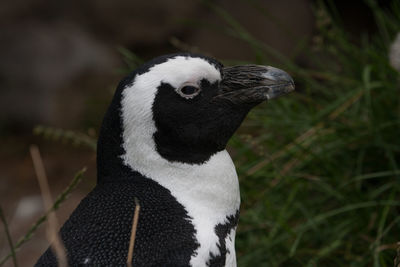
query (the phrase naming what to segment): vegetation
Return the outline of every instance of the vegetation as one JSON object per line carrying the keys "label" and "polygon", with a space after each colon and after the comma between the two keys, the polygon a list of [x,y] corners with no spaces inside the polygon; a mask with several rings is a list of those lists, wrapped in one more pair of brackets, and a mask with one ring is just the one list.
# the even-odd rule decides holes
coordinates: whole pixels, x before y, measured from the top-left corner
{"label": "vegetation", "polygon": [[[310,67],[299,66],[290,58],[280,54],[255,38],[229,14],[213,4],[208,4],[209,8],[215,12],[226,22],[223,31],[247,42],[257,56],[258,64],[268,64],[271,60],[278,61],[281,67],[293,75],[297,88],[296,92],[270,103],[264,103],[252,111],[239,131],[230,142],[229,149],[236,163],[241,185],[242,207],[236,242],[238,266],[392,266],[400,236],[400,92],[399,73],[389,65],[389,46],[400,29],[400,2],[394,0],[389,11],[382,9],[372,0],[366,0],[373,14],[378,32],[372,35],[364,35],[357,39],[346,32],[332,4],[327,6],[320,2],[315,9],[318,31],[310,49],[303,45],[298,49],[308,56]],[[47,128],[37,128],[38,133],[95,148],[94,140],[84,135]],[[134,68],[141,60],[129,51],[121,49],[129,68]]]}
{"label": "vegetation", "polygon": [[264,104],[252,111],[241,130],[230,143],[238,169],[241,184],[242,208],[237,240],[238,266],[338,266],[392,266],[396,251],[396,242],[400,241],[400,169],[400,97],[399,74],[389,64],[388,48],[400,27],[400,3],[394,0],[390,11],[379,8],[375,2],[367,0],[379,32],[372,36],[364,36],[359,40],[354,40],[343,28],[332,10],[321,3],[316,9],[317,24],[319,33],[312,49],[305,50],[313,68],[301,67],[256,40],[230,16],[220,9],[213,7],[226,21],[230,30],[240,39],[246,40],[258,56],[261,64],[268,64],[267,58],[279,59],[282,67],[293,75],[298,88],[297,92],[276,101]]}

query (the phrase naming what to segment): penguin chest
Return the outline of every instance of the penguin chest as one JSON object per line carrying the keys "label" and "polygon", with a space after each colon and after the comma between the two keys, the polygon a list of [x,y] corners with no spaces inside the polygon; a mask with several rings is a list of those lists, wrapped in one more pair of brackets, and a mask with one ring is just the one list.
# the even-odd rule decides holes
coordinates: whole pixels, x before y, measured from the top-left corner
{"label": "penguin chest", "polygon": [[168,189],[172,197],[183,207],[187,214],[188,220],[195,230],[194,239],[198,245],[197,249],[193,251],[189,264],[196,267],[209,266],[225,266],[226,257],[229,249],[229,255],[230,259],[234,259],[234,233],[237,222],[240,203],[240,195],[238,179],[234,165],[228,153],[224,150],[212,156],[210,160],[200,165],[196,165],[177,163],[171,163],[160,158],[153,162],[152,168],[148,168],[148,164],[141,163],[142,158],[134,157],[125,158],[130,166],[135,166],[134,169],[160,184],[164,188]]}

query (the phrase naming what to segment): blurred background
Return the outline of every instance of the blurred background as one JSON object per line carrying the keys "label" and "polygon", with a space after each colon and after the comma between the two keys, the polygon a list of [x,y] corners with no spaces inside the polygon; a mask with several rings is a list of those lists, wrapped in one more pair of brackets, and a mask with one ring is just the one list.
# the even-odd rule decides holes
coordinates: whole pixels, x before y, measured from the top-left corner
{"label": "blurred background", "polygon": [[[95,185],[95,141],[102,118],[120,79],[141,63],[159,55],[181,51],[198,52],[217,58],[225,64],[248,63],[271,65],[284,69],[294,77],[297,92],[276,101],[263,104],[252,112],[229,144],[229,150],[238,169],[242,193],[242,213],[237,238],[238,266],[392,266],[400,236],[399,197],[400,183],[400,110],[399,101],[400,37],[395,41],[400,28],[400,5],[398,1],[357,0],[353,1],[284,0],[276,1],[246,0],[187,1],[183,0],[163,1],[90,0],[84,1],[2,0],[0,5],[0,204],[14,244],[19,247],[16,258],[20,266],[31,266],[48,246],[43,224],[33,230],[32,226],[45,213],[29,150],[30,144],[37,144],[41,152],[54,199],[67,188],[69,198],[61,203],[57,215],[61,225],[79,202]],[[4,266],[13,266],[10,249],[5,232],[0,230],[0,263]],[[86,165],[87,170],[77,188],[69,187],[71,180]]]}

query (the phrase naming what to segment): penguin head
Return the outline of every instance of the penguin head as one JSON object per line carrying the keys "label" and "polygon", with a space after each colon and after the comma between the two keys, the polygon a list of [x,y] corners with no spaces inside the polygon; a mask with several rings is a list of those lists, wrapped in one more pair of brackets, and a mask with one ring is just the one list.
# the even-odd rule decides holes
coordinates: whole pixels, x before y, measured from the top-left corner
{"label": "penguin head", "polygon": [[[157,58],[145,64],[121,82],[108,113],[116,115],[111,109],[118,109],[120,127],[114,131],[120,131],[122,146],[125,151],[125,162],[130,160],[126,158],[155,154],[168,161],[195,164],[200,164],[206,161],[214,154],[224,149],[229,139],[240,125],[248,112],[255,106],[261,102],[294,90],[294,82],[286,72],[272,67],[252,65],[225,67],[216,60],[201,55],[187,54],[175,54]],[[103,128],[110,128],[104,121]],[[106,138],[98,142],[108,142]]]}

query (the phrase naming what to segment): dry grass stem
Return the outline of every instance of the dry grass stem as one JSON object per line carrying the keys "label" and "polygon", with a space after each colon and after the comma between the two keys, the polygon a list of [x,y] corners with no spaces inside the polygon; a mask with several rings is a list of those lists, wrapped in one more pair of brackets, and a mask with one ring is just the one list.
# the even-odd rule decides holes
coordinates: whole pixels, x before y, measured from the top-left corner
{"label": "dry grass stem", "polygon": [[268,158],[260,162],[251,168],[247,171],[247,175],[251,175],[270,163],[271,162],[283,156],[290,150],[297,146],[308,139],[309,138],[315,135],[315,133],[323,127],[323,123],[320,123],[315,126],[311,128],[304,133],[299,136],[292,142],[287,145],[281,150],[280,150],[273,154]]}
{"label": "dry grass stem", "polygon": [[135,209],[132,224],[131,234],[128,252],[127,261],[127,265],[128,267],[132,267],[132,261],[134,246],[135,241],[136,233],[138,222],[139,217],[140,205],[138,200],[135,196]]}
{"label": "dry grass stem", "polygon": [[[46,221],[49,213],[58,209],[62,203],[66,200],[70,193],[74,190],[77,185],[81,181],[86,170],[86,166],[83,169],[76,173],[74,177],[68,186],[64,190],[60,195],[58,195],[56,199],[51,208],[44,213],[41,217],[39,217],[26,233],[26,234],[17,241],[14,247],[14,251],[18,250],[20,247],[30,240],[36,231],[42,223]],[[0,261],[0,266],[3,266],[7,261],[9,259],[13,256],[11,252],[3,257]]]}
{"label": "dry grass stem", "polygon": [[16,255],[14,247],[11,236],[8,226],[7,219],[6,221],[5,215],[1,206],[0,207],[0,217],[3,223],[5,232],[7,237],[7,239],[11,252],[13,260],[14,267],[16,267],[18,266],[17,262]]}
{"label": "dry grass stem", "polygon": [[[49,186],[48,181],[43,163],[38,147],[31,144],[30,151],[33,162],[35,171],[39,184],[44,204],[46,210],[50,210],[53,203]],[[54,211],[51,211],[48,215],[48,227],[46,233],[49,241],[57,257],[58,261],[58,266],[63,267],[67,267],[67,261],[65,249],[63,244],[58,234],[58,221]]]}
{"label": "dry grass stem", "polygon": [[[273,154],[269,157],[255,165],[247,171],[247,175],[251,175],[258,171],[271,162],[285,155],[289,151],[303,142],[304,147],[308,147],[317,139],[313,137],[324,127],[324,123],[320,121],[316,126],[312,127],[308,130],[299,136],[292,142],[287,145],[281,150]],[[359,100],[359,98],[363,95],[363,91],[359,91],[352,97],[345,102],[332,112],[328,116],[329,120],[334,120],[345,111],[352,105]],[[298,161],[290,164],[285,172],[286,173],[298,163],[301,161]]]}
{"label": "dry grass stem", "polygon": [[398,242],[397,245],[397,254],[395,259],[394,260],[394,267],[400,267],[400,242]]}

